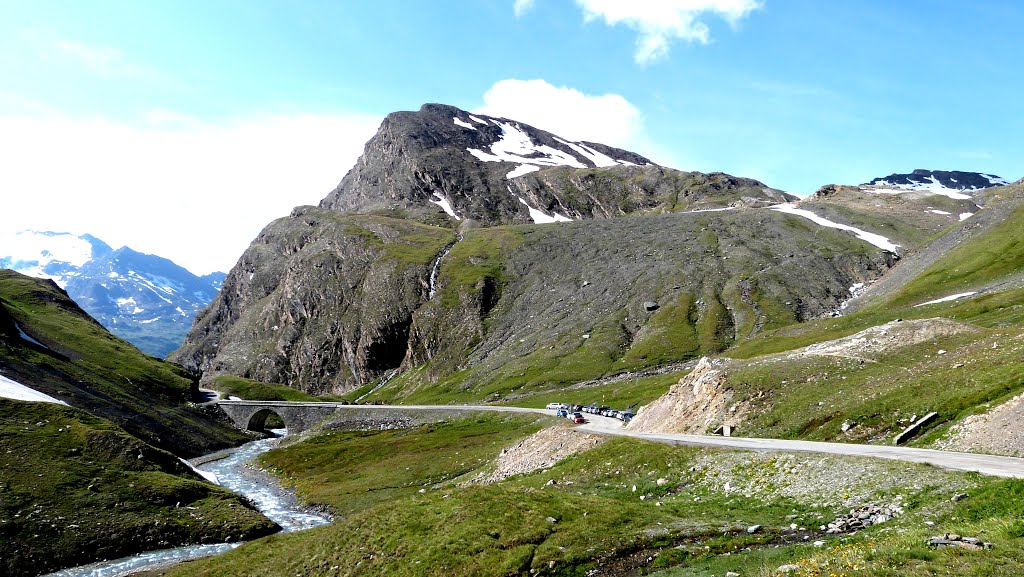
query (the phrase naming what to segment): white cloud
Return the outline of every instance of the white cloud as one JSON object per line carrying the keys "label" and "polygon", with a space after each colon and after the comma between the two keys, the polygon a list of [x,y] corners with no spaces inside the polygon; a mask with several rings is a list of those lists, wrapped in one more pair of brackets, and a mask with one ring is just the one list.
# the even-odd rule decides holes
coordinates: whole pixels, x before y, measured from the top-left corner
{"label": "white cloud", "polygon": [[93,234],[116,247],[125,244],[137,250],[162,255],[198,273],[229,269],[266,223],[288,214],[294,205],[315,204],[341,180],[381,121],[379,116],[266,116],[215,123],[205,122],[168,110],[153,110],[141,125],[105,120],[70,119],[58,116],[0,116],[0,154],[5,168],[0,173],[0,190],[4,200],[0,216],[0,228],[8,230],[29,228]]}
{"label": "white cloud", "polygon": [[634,57],[639,64],[646,64],[668,55],[671,42],[676,39],[691,42],[708,43],[710,39],[710,28],[701,18],[707,15],[723,18],[732,26],[762,4],[759,0],[631,0],[627,2],[620,0],[576,0],[583,10],[586,22],[602,18],[609,27],[622,24],[639,32]]}
{"label": "white cloud", "polygon": [[535,0],[515,0],[513,7],[515,15],[518,18],[522,16],[530,10],[535,5]]}
{"label": "white cloud", "polygon": [[474,111],[478,113],[521,121],[572,140],[584,140],[622,147],[634,144],[643,136],[643,120],[640,111],[625,98],[619,94],[589,95],[569,87],[556,87],[543,80],[528,80],[506,79],[496,83],[483,95],[484,105]]}
{"label": "white cloud", "polygon": [[72,60],[84,68],[98,75],[105,77],[143,77],[156,76],[155,72],[130,63],[126,61],[121,51],[115,48],[92,46],[80,42],[62,39],[53,41],[57,53]]}

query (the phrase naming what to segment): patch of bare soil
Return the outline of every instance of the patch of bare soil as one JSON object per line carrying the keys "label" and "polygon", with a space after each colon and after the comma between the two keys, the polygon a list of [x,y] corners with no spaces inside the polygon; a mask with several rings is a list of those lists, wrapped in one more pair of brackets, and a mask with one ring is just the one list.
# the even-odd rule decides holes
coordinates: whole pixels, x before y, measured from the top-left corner
{"label": "patch of bare soil", "polygon": [[951,428],[946,439],[936,443],[937,448],[949,450],[986,453],[1024,457],[1024,430],[1019,426],[1024,419],[1024,394],[1021,394],[983,414],[968,416]]}
{"label": "patch of bare soil", "polygon": [[782,355],[785,360],[811,356],[835,356],[870,361],[875,357],[896,348],[914,345],[941,337],[976,331],[978,329],[972,325],[944,318],[895,321],[869,328],[850,336],[811,345]]}
{"label": "patch of bare soil", "polygon": [[494,470],[489,473],[483,473],[471,482],[486,484],[498,482],[514,475],[526,474],[553,466],[560,460],[572,455],[594,447],[605,441],[605,437],[586,434],[561,426],[556,426],[544,429],[503,450],[496,461]]}

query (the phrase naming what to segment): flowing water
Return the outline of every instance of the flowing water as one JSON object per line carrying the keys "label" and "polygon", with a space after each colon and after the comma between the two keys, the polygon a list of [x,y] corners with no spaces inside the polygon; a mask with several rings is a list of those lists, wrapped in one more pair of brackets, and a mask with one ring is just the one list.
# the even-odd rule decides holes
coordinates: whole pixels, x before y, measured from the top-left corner
{"label": "flowing water", "polygon": [[[249,498],[263,514],[280,525],[284,532],[298,531],[329,523],[329,518],[307,512],[299,506],[295,494],[281,487],[267,473],[247,467],[245,463],[276,445],[278,439],[272,438],[251,442],[231,451],[226,458],[210,461],[197,467],[201,471],[215,475],[220,485]],[[238,547],[241,543],[221,543],[205,545],[192,545],[163,550],[147,552],[119,559],[94,563],[51,573],[44,577],[112,577],[144,569],[170,565],[182,561],[214,555]],[[282,429],[273,431],[281,436],[285,433]]]}
{"label": "flowing water", "polygon": [[429,282],[428,298],[433,299],[436,293],[436,289],[437,277],[441,263],[443,260],[449,253],[455,244],[463,240],[463,235],[460,233],[457,238],[457,240],[446,246],[433,262]]}

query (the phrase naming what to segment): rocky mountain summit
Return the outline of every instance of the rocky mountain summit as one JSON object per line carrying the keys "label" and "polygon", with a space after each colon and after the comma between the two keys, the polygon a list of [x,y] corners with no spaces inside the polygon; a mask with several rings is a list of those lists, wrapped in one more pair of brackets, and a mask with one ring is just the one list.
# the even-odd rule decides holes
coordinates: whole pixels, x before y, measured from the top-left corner
{"label": "rocky mountain summit", "polygon": [[0,268],[8,268],[34,277],[52,279],[91,316],[116,335],[127,340],[148,354],[162,358],[181,345],[197,313],[210,302],[217,293],[225,275],[218,272],[200,277],[167,259],[138,252],[128,247],[114,249],[100,239],[88,234],[79,236],[60,232],[42,232],[26,230],[6,236],[0,244]]}
{"label": "rocky mountain summit", "polygon": [[449,106],[427,104],[417,112],[398,112],[387,117],[355,166],[318,207],[301,207],[267,226],[228,275],[221,292],[198,318],[184,345],[170,357],[208,379],[220,373],[285,384],[314,393],[370,392],[396,400],[423,395],[435,399],[459,391],[492,398],[717,352],[768,329],[834,313],[856,285],[874,280],[897,261],[900,249],[882,235],[825,218],[790,204],[797,199],[754,180],[718,173],[685,172],[659,166],[634,153],[594,143],[571,141],[513,120],[472,114]]}
{"label": "rocky mountain summit", "polygon": [[409,217],[434,224],[451,225],[450,221],[469,220],[484,226],[618,217],[643,212],[688,210],[739,203],[767,205],[794,199],[757,181],[718,173],[706,174],[679,171],[658,166],[639,154],[591,142],[574,142],[514,120],[472,114],[450,106],[429,103],[416,112],[395,112],[384,120],[377,134],[367,143],[363,155],[334,191],[320,202],[322,208],[355,212],[389,211],[396,216]]}

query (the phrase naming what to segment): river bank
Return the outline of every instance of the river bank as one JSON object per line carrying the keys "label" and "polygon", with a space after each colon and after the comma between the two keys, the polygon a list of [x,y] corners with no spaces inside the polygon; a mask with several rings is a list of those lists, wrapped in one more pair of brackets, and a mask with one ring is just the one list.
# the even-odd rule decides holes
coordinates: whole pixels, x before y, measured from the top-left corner
{"label": "river bank", "polygon": [[[300,505],[294,493],[279,483],[274,476],[248,463],[261,454],[270,450],[280,442],[280,436],[249,442],[237,448],[214,453],[194,459],[192,463],[200,472],[215,476],[219,485],[247,498],[263,514],[281,526],[283,532],[298,531],[329,523],[329,516],[310,512]],[[217,544],[191,545],[143,553],[119,559],[99,562],[63,570],[48,574],[43,577],[115,577],[162,568],[185,561],[219,554],[239,546],[241,542],[226,542]],[[284,430],[275,430],[276,434],[283,435]]]}

